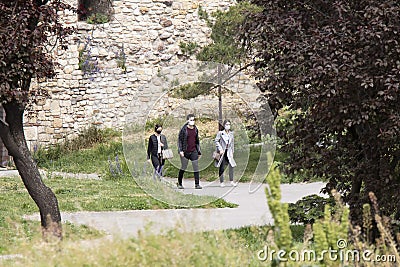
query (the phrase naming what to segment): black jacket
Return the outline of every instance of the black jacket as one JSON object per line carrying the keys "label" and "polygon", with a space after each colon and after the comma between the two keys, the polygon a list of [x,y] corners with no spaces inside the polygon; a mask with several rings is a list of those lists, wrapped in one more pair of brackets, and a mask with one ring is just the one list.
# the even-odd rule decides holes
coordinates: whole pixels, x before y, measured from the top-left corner
{"label": "black jacket", "polygon": [[[186,123],[181,129],[179,133],[178,142],[178,153],[183,152],[181,151],[185,152],[187,149],[187,137],[188,135],[187,130],[188,124]],[[196,134],[195,140],[196,148],[197,151],[200,156],[201,154],[200,143],[199,139],[198,130],[196,126],[194,126],[194,127]]]}
{"label": "black jacket", "polygon": [[[147,159],[151,158],[150,157],[150,155],[156,156],[157,158],[158,147],[158,143],[157,136],[154,134],[149,137],[147,152]],[[168,147],[167,140],[165,135],[161,134],[160,136],[161,142],[165,145],[162,147],[162,151],[164,149],[168,149]]]}

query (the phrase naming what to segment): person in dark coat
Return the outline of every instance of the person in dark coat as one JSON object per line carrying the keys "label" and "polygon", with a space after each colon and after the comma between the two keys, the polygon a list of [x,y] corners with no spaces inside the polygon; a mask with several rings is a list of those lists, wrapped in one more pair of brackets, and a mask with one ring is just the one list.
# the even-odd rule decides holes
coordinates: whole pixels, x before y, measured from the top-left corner
{"label": "person in dark coat", "polygon": [[156,124],[154,129],[155,131],[156,132],[149,137],[147,152],[147,158],[149,162],[150,160],[155,170],[153,177],[157,177],[155,176],[162,177],[162,170],[165,163],[165,159],[163,159],[163,150],[168,149],[168,145],[166,136],[162,134],[161,135],[162,130],[162,126],[157,124]]}
{"label": "person in dark coat", "polygon": [[198,129],[195,125],[195,115],[190,113],[187,117],[187,121],[184,126],[180,130],[178,138],[178,152],[180,155],[181,163],[181,167],[179,171],[177,187],[180,189],[184,189],[182,184],[183,178],[184,173],[187,167],[189,159],[192,163],[193,168],[194,172],[195,184],[195,189],[203,189],[200,185],[199,170],[198,160],[201,155],[200,144],[199,138]]}

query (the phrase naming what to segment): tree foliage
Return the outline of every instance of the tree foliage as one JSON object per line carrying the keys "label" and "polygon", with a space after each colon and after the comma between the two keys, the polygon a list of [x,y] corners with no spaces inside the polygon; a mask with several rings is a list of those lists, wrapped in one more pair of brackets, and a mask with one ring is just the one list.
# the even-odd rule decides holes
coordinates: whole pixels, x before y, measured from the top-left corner
{"label": "tree foliage", "polygon": [[208,24],[212,31],[210,38],[211,38],[212,42],[202,48],[196,56],[199,61],[210,61],[228,65],[240,64],[245,58],[245,51],[237,34],[245,18],[245,13],[254,12],[260,10],[257,6],[253,5],[248,2],[240,2],[236,5],[232,6],[226,11],[218,11],[211,13],[211,19],[208,15],[203,17],[207,20]]}
{"label": "tree foliage", "polygon": [[[221,80],[220,76],[226,76],[230,77],[230,73],[234,66],[245,64],[239,70],[245,69],[253,63],[247,64],[245,51],[237,34],[244,20],[247,13],[256,12],[262,10],[246,1],[242,1],[232,7],[231,5],[227,11],[217,11],[212,13],[210,17],[206,11],[199,7],[199,17],[207,21],[208,26],[211,28],[211,43],[201,48],[199,52],[196,54],[196,58],[201,61],[217,62],[229,66],[228,70],[225,71],[225,74],[220,72],[221,68],[219,68],[218,75],[218,84],[222,84],[226,82]],[[219,105],[218,112],[219,130],[223,130],[222,121],[222,95],[221,86],[218,86],[218,93]],[[254,128],[259,132],[257,124]]]}
{"label": "tree foliage", "polygon": [[288,212],[290,219],[291,223],[301,223],[305,225],[308,224],[312,224],[316,221],[320,219],[324,216],[324,211],[326,204],[332,207],[335,203],[333,198],[325,198],[315,194],[313,194],[302,198],[295,203],[289,203]]}
{"label": "tree foliage", "polygon": [[40,79],[53,77],[55,73],[54,68],[55,64],[52,57],[48,52],[54,47],[58,47],[57,41],[63,43],[65,36],[72,31],[71,29],[63,27],[57,14],[58,13],[69,7],[59,0],[55,1],[1,1],[0,6],[1,17],[0,20],[0,41],[2,45],[0,48],[0,100],[9,102],[13,100],[26,104],[32,96],[36,95],[41,92],[36,92],[30,91],[30,82],[32,78]]}
{"label": "tree foliage", "polygon": [[28,104],[35,101],[38,97],[47,94],[43,89],[32,89],[31,82],[34,78],[38,80],[54,77],[55,73],[55,64],[50,52],[54,49],[65,43],[65,37],[72,32],[72,29],[63,27],[59,14],[70,7],[59,0],[46,1],[34,0],[19,0],[17,1],[0,1],[0,8],[0,55],[0,103],[6,114],[5,120],[0,119],[0,136],[9,153],[13,158],[20,175],[29,193],[39,208],[43,228],[45,233],[61,237],[61,218],[57,200],[53,192],[42,181],[36,165],[29,150],[24,136],[23,121],[24,112]]}
{"label": "tree foliage", "polygon": [[377,195],[382,214],[400,219],[399,169],[400,151],[400,107],[399,103],[400,61],[400,3],[396,1],[367,0],[363,1],[350,1],[346,0],[330,1],[323,0],[297,1],[273,0],[255,0],[251,2],[262,7],[263,11],[256,14],[250,13],[244,23],[242,37],[250,55],[257,61],[254,74],[258,81],[259,88],[264,92],[275,115],[284,107],[292,111],[293,120],[278,132],[282,140],[283,150],[289,154],[286,171],[293,174],[304,170],[311,171],[312,175],[329,178],[326,191],[335,188],[343,194],[344,198],[350,205],[352,219],[357,222],[361,221],[362,204],[368,201],[368,192],[372,191]]}

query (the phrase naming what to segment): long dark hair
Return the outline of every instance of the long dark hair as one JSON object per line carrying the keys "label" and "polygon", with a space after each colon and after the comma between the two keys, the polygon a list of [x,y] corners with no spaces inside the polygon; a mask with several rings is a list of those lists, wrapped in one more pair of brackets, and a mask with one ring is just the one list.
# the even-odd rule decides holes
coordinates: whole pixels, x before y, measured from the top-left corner
{"label": "long dark hair", "polygon": [[232,122],[228,119],[225,119],[222,124],[221,126],[220,124],[220,131],[221,131],[225,129],[225,124],[229,122],[230,123]]}

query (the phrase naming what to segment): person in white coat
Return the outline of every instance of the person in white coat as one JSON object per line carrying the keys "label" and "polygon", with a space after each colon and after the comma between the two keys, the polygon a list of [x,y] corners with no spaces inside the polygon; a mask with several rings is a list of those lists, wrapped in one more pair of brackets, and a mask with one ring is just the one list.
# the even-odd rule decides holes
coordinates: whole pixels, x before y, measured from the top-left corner
{"label": "person in white coat", "polygon": [[223,123],[224,130],[218,132],[216,136],[215,141],[217,151],[220,155],[220,159],[217,166],[219,169],[220,186],[223,187],[225,186],[224,181],[224,172],[227,165],[229,165],[229,178],[232,186],[238,185],[234,181],[234,168],[236,165],[234,158],[234,133],[230,130],[231,124],[230,120],[225,120]]}

